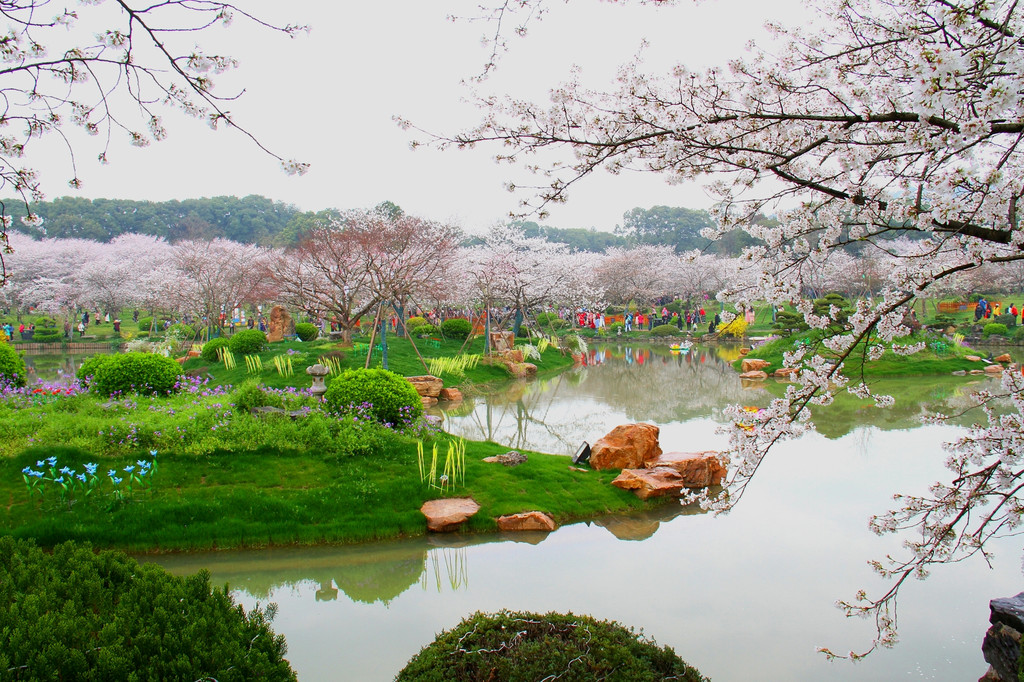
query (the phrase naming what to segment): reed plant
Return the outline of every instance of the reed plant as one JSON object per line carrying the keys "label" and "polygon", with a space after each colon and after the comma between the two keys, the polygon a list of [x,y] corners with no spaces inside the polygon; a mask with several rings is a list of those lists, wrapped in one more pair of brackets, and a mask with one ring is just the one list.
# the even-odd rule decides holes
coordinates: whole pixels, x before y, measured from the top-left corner
{"label": "reed plant", "polygon": [[420,481],[435,489],[440,490],[442,494],[454,489],[455,485],[465,485],[466,460],[465,456],[466,446],[463,438],[449,440],[440,476],[437,475],[439,460],[439,448],[436,440],[432,445],[429,467],[427,465],[422,441],[417,441],[417,456]]}
{"label": "reed plant", "polygon": [[224,347],[225,348],[218,349],[221,359],[227,371],[233,370],[236,366],[236,362],[233,353],[228,348]]}
{"label": "reed plant", "polygon": [[343,366],[340,358],[332,356],[320,356],[317,362],[329,368],[329,376],[334,377],[342,373],[345,369]]}
{"label": "reed plant", "polygon": [[429,372],[435,376],[439,376],[443,373],[447,373],[455,376],[465,376],[466,370],[475,368],[478,364],[481,358],[480,354],[462,354],[456,356],[431,358],[429,364]]}
{"label": "reed plant", "polygon": [[279,375],[285,377],[291,377],[294,373],[292,361],[291,357],[287,355],[276,355],[273,359],[275,367]]}
{"label": "reed plant", "polygon": [[262,361],[259,355],[254,354],[250,355],[245,355],[244,358],[246,365],[247,374],[260,374],[263,370]]}

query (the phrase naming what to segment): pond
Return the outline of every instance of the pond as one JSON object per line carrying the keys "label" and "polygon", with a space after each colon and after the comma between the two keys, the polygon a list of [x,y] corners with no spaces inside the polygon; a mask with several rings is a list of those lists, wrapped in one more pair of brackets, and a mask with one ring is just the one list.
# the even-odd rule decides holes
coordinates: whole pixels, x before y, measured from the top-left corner
{"label": "pond", "polygon": [[110,354],[111,350],[90,350],[77,353],[59,352],[48,352],[26,351],[24,357],[29,383],[34,383],[38,380],[50,382],[60,382],[74,378],[78,369],[84,361],[97,354]]}
{"label": "pond", "polygon": [[[228,583],[237,599],[247,607],[272,600],[280,606],[274,629],[288,637],[289,659],[303,680],[391,680],[408,659],[437,634],[476,610],[571,611],[619,621],[676,650],[713,680],[808,680],[977,679],[987,669],[980,652],[991,598],[1016,594],[1021,589],[1020,540],[998,540],[992,569],[979,559],[937,569],[929,580],[905,585],[899,604],[900,643],[857,664],[827,661],[817,646],[843,652],[868,646],[874,631],[871,623],[846,617],[832,605],[863,588],[877,595],[883,586],[865,562],[901,552],[901,538],[873,536],[867,529],[868,516],[889,510],[894,492],[923,493],[930,482],[943,476],[941,443],[961,432],[956,426],[922,426],[917,418],[926,409],[952,409],[986,378],[934,377],[890,382],[898,406],[887,411],[843,403],[815,434],[779,447],[765,462],[733,511],[717,516],[675,505],[641,516],[600,519],[569,525],[547,535],[436,536],[357,546],[227,552],[155,558],[176,574],[210,569],[214,584]],[[724,437],[714,433],[726,403],[764,404],[781,386],[744,384],[715,351],[696,349],[687,356],[672,355],[666,350],[612,346],[592,350],[586,366],[552,378],[492,388],[448,415],[448,429],[475,438],[489,437],[510,447],[566,453],[629,420],[658,423],[666,451],[722,447]]]}

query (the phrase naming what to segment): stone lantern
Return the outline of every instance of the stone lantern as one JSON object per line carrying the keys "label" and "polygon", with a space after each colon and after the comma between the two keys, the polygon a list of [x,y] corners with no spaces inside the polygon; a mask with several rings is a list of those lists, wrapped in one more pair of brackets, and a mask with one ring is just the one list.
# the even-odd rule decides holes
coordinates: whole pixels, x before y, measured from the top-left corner
{"label": "stone lantern", "polygon": [[319,363],[310,366],[306,369],[306,373],[312,377],[312,385],[310,391],[315,396],[321,396],[325,393],[327,389],[325,385],[325,378],[330,372],[328,367]]}

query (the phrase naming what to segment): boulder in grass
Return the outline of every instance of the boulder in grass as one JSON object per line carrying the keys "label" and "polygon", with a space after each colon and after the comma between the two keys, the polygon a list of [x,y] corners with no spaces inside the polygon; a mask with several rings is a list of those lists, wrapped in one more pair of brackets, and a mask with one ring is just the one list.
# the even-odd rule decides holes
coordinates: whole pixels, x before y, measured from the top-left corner
{"label": "boulder in grass", "polygon": [[768,378],[768,374],[761,370],[755,370],[753,371],[744,372],[739,375],[741,379],[754,380],[763,380]]}
{"label": "boulder in grass", "polygon": [[646,500],[653,497],[672,496],[679,496],[685,486],[682,476],[674,469],[667,467],[660,467],[651,469],[624,469],[617,478],[612,481],[612,485],[625,490],[631,490],[641,499]]}
{"label": "boulder in grass", "polygon": [[517,514],[501,516],[497,520],[497,524],[500,531],[554,531],[557,527],[553,519],[545,513],[538,511],[530,511]]}
{"label": "boulder in grass", "polygon": [[410,382],[421,397],[425,397],[438,398],[443,386],[443,380],[437,377],[429,375],[414,376],[406,377],[406,380]]}
{"label": "boulder in grass", "polygon": [[594,470],[640,468],[661,455],[662,451],[659,445],[660,428],[654,425],[643,423],[619,425],[591,446],[590,465]]}
{"label": "boulder in grass", "polygon": [[1008,352],[994,358],[994,362],[1004,363],[1008,363],[1012,362],[1012,358]]}
{"label": "boulder in grass", "polygon": [[762,370],[770,366],[771,363],[762,359],[754,358],[744,358],[741,362],[741,371],[746,372]]}
{"label": "boulder in grass", "polygon": [[656,460],[649,464],[649,468],[670,468],[676,471],[682,478],[682,485],[687,488],[703,488],[720,485],[728,473],[718,452],[707,451],[690,453],[680,452],[674,452],[664,453]]}
{"label": "boulder in grass", "polygon": [[438,396],[438,399],[444,401],[457,402],[463,400],[463,395],[458,389],[452,388],[442,388]]}
{"label": "boulder in grass", "polygon": [[445,498],[425,502],[420,510],[426,518],[428,530],[435,532],[451,532],[456,530],[471,517],[479,511],[480,507],[472,498]]}

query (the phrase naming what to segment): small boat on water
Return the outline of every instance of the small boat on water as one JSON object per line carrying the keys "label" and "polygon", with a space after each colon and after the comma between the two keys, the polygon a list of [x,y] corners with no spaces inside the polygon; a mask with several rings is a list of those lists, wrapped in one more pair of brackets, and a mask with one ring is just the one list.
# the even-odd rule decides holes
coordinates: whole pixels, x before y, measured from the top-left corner
{"label": "small boat on water", "polygon": [[688,353],[692,346],[692,342],[686,341],[681,343],[675,344],[670,345],[670,351],[674,353]]}

